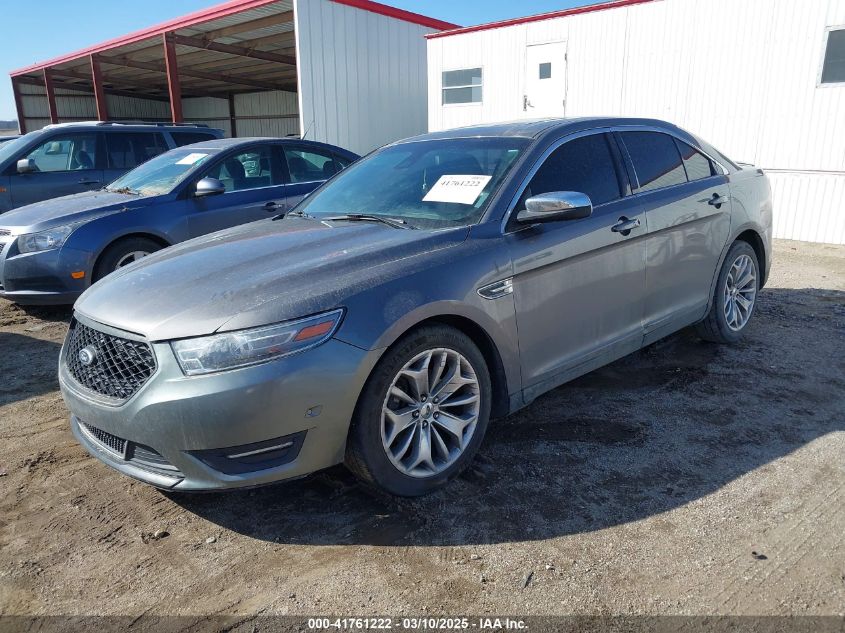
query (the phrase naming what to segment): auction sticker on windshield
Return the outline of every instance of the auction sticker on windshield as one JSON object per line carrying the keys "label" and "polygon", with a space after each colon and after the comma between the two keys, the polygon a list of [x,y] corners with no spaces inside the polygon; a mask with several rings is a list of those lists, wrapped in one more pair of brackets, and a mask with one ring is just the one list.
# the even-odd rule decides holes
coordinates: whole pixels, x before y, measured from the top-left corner
{"label": "auction sticker on windshield", "polygon": [[439,202],[465,204],[474,204],[492,176],[480,175],[443,175],[435,184],[422,200],[426,202]]}
{"label": "auction sticker on windshield", "polygon": [[175,163],[181,165],[191,165],[195,164],[208,156],[208,154],[204,153],[190,153]]}

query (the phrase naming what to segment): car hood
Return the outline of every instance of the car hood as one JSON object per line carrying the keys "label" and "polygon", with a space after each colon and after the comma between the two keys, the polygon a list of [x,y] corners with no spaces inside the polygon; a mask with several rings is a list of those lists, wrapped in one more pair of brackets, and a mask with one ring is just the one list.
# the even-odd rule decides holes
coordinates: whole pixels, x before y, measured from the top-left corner
{"label": "car hood", "polygon": [[324,222],[301,218],[289,218],[277,221],[267,220],[251,223],[185,242],[147,257],[111,275],[88,289],[74,305],[78,313],[95,321],[144,336],[153,341],[171,340],[276,323],[343,306],[346,298],[396,276],[401,275],[424,255],[465,242],[469,231],[467,227],[439,231],[405,230],[368,222]]}
{"label": "car hood", "polygon": [[0,215],[0,226],[11,231],[15,234],[29,233],[63,225],[84,221],[108,213],[146,206],[152,203],[157,197],[141,197],[136,195],[116,193],[104,191],[92,191],[46,200],[9,211]]}

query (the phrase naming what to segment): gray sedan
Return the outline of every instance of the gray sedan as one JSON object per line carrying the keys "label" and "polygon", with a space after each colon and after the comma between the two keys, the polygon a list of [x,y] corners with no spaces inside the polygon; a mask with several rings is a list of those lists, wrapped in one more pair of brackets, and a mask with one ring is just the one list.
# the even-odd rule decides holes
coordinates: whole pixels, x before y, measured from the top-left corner
{"label": "gray sedan", "polygon": [[342,172],[283,218],[254,223],[186,242],[126,267],[89,289],[79,301],[60,361],[60,383],[76,437],[90,453],[123,473],[162,488],[185,491],[253,486],[296,477],[343,462],[364,481],[398,495],[420,495],[438,488],[463,470],[481,445],[489,420],[518,410],[546,391],[692,324],[707,341],[736,342],[747,327],[770,267],[772,213],[769,183],[760,169],[739,166],[699,138],[662,121],[610,118],[524,122],[435,133],[389,145]]}

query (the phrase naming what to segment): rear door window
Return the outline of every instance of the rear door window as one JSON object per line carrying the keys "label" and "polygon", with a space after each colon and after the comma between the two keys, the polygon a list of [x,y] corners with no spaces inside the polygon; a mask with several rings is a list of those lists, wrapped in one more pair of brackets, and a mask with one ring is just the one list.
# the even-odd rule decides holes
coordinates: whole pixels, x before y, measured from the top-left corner
{"label": "rear door window", "polygon": [[108,169],[128,170],[168,150],[162,133],[145,133],[113,132],[105,134],[108,163]]}
{"label": "rear door window", "polygon": [[622,132],[621,136],[631,158],[639,183],[638,191],[644,192],[675,185],[686,183],[687,179],[682,159],[673,138],[666,134],[654,132]]}
{"label": "rear door window", "polygon": [[324,151],[317,149],[307,149],[299,147],[285,147],[284,152],[289,171],[291,183],[312,182],[326,180],[345,167],[330,151]]}
{"label": "rear door window", "polygon": [[177,147],[210,140],[215,139],[215,136],[209,133],[197,132],[171,132],[171,136]]}
{"label": "rear door window", "polygon": [[523,196],[522,207],[528,197],[556,191],[573,191],[587,194],[595,206],[622,198],[622,189],[607,134],[601,133],[581,137],[565,143],[550,155],[535,174]]}

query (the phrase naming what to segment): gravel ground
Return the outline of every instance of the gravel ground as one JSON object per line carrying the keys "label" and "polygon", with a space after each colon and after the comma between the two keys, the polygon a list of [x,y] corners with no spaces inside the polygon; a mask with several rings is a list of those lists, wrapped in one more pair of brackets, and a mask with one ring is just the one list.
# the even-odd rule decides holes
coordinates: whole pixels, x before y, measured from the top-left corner
{"label": "gravel ground", "polygon": [[[417,501],[385,498],[366,492],[340,467],[295,482],[248,492],[191,496],[165,494],[120,475],[90,457],[73,441],[56,381],[57,356],[70,313],[65,309],[22,309],[0,300],[0,615],[182,614],[200,621],[213,614],[417,614],[817,614],[845,614],[845,248],[783,241],[776,243],[774,270],[746,339],[734,348],[705,344],[686,331],[545,395],[524,411],[493,424],[475,466],[445,490]],[[159,529],[168,536],[149,539]]]}

